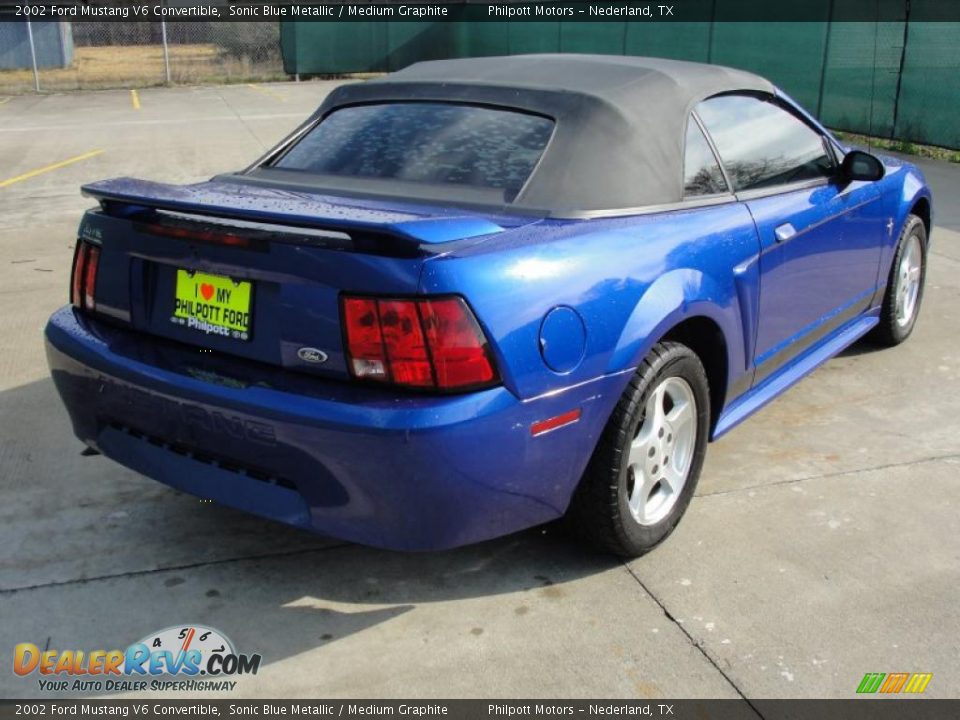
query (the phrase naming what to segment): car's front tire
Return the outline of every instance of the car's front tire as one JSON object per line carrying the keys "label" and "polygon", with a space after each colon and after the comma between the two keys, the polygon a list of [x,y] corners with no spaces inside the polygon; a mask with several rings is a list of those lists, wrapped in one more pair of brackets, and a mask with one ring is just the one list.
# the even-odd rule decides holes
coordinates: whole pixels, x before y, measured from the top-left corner
{"label": "car's front tire", "polygon": [[608,551],[624,557],[636,557],[649,551],[670,534],[684,513],[693,495],[703,463],[709,431],[710,406],[708,381],[700,360],[689,348],[675,341],[656,344],[638,368],[607,424],[571,503],[567,518],[575,533]]}
{"label": "car's front tire", "polygon": [[911,214],[906,219],[892,264],[878,324],[870,337],[881,344],[894,347],[906,340],[913,331],[918,316],[923,293],[926,272],[927,242],[926,228],[921,218]]}

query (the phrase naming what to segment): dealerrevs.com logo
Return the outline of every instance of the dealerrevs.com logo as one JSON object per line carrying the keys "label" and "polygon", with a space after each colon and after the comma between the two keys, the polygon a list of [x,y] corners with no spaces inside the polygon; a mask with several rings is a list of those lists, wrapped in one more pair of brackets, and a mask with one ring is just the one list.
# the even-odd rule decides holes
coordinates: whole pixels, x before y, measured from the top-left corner
{"label": "dealerrevs.com logo", "polygon": [[228,677],[258,673],[261,654],[239,654],[224,634],[215,629],[198,625],[172,626],[147,636],[123,650],[42,649],[33,643],[20,643],[15,646],[13,672],[20,677],[36,676],[41,691],[119,692],[151,690],[170,691],[231,691],[238,683]]}

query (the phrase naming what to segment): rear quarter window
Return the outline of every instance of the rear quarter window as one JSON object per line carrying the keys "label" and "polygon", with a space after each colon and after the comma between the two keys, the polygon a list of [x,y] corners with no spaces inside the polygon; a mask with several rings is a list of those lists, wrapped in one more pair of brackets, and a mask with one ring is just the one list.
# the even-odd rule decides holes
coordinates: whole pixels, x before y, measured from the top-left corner
{"label": "rear quarter window", "polygon": [[345,107],[335,110],[309,131],[290,149],[273,163],[274,167],[314,174],[364,178],[392,179],[409,182],[468,186],[501,190],[508,202],[519,193],[541,157],[553,131],[554,120],[541,116],[512,110],[443,103],[383,103]]}
{"label": "rear quarter window", "polygon": [[686,136],[684,168],[684,193],[686,197],[704,196],[722,193],[728,190],[721,168],[700,127],[693,118],[689,118]]}

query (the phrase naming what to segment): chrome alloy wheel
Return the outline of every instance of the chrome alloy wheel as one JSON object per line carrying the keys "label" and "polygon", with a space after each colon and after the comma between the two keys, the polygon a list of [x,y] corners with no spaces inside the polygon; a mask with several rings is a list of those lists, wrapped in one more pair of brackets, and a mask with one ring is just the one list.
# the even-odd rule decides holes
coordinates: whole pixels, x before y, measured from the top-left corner
{"label": "chrome alloy wheel", "polygon": [[920,289],[923,256],[920,238],[916,235],[911,235],[908,240],[903,252],[897,273],[895,297],[896,301],[895,315],[897,324],[902,327],[909,325],[915,313]]}
{"label": "chrome alloy wheel", "polygon": [[689,384],[681,377],[669,377],[661,382],[647,398],[644,417],[630,446],[627,471],[627,502],[634,519],[641,525],[652,525],[664,519],[671,511],[681,494],[688,477],[693,458],[697,435],[697,410],[695,396]]}

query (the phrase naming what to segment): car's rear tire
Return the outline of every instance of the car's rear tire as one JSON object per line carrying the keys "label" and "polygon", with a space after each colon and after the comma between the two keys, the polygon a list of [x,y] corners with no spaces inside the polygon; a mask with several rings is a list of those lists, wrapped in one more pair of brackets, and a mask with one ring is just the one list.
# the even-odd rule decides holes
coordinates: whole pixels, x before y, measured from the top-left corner
{"label": "car's rear tire", "polygon": [[568,524],[576,534],[605,550],[624,557],[636,557],[649,551],[669,535],[682,517],[693,495],[703,463],[709,431],[710,406],[708,380],[700,360],[687,346],[674,342],[663,342],[654,346],[637,370],[609,420],[571,502],[567,517]]}
{"label": "car's rear tire", "polygon": [[891,267],[878,324],[871,334],[871,339],[883,345],[894,346],[906,340],[914,329],[919,312],[923,293],[926,272],[927,244],[926,228],[920,217],[908,215],[898,243]]}

